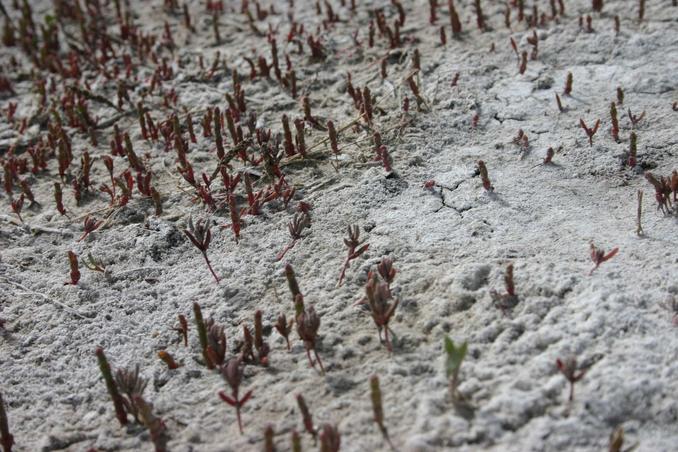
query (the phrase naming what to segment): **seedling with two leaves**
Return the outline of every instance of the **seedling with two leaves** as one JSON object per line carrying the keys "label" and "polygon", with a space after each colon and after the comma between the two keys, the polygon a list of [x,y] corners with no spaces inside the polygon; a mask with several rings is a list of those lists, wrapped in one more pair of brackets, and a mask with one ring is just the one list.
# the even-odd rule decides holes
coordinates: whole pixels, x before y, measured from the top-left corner
{"label": "seedling with two leaves", "polygon": [[447,377],[449,381],[449,390],[451,398],[455,402],[463,401],[464,399],[463,395],[458,391],[459,379],[459,372],[463,361],[466,356],[468,348],[468,344],[466,341],[460,345],[456,345],[452,339],[448,336],[445,336],[444,341],[444,348],[446,355],[445,368]]}
{"label": "seedling with two leaves", "polygon": [[239,396],[240,387],[243,376],[243,367],[241,359],[239,358],[231,358],[225,365],[221,367],[221,375],[231,388],[231,396],[227,395],[224,391],[220,391],[218,394],[221,399],[236,410],[236,415],[239,429],[241,434],[243,434],[243,428],[241,416],[241,409],[252,396],[252,390],[248,391],[241,399]]}

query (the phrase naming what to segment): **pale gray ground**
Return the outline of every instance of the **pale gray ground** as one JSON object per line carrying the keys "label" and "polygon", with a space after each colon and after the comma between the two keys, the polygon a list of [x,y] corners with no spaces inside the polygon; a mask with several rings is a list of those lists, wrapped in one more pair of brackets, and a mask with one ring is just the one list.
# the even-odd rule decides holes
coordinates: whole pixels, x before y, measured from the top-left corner
{"label": "pale gray ground", "polygon": [[[165,214],[156,218],[149,203],[134,200],[104,228],[77,244],[83,225],[57,216],[52,197],[56,163],[32,185],[41,207],[24,213],[27,223],[71,232],[33,234],[14,224],[6,195],[0,233],[0,317],[8,322],[0,340],[0,389],[6,401],[17,450],[149,450],[148,436],[139,426],[119,427],[92,351],[103,345],[114,368],[138,364],[150,382],[145,394],[168,426],[171,450],[261,450],[264,426],[274,425],[278,448],[288,451],[290,431],[303,428],[293,395],[303,393],[317,423],[336,423],[342,436],[342,450],[361,451],[386,449],[372,418],[367,378],[376,373],[381,378],[387,427],[398,450],[606,451],[610,432],[620,424],[638,451],[672,451],[678,442],[678,332],[662,303],[678,292],[677,219],[657,213],[652,188],[642,176],[643,168],[665,176],[678,167],[675,112],[670,107],[678,98],[678,9],[666,0],[648,2],[644,23],[637,24],[637,2],[610,1],[593,19],[594,34],[579,29],[578,15],[591,13],[589,2],[566,2],[566,16],[539,29],[539,56],[521,77],[509,35],[526,51],[531,32],[514,21],[512,34],[503,26],[503,2],[482,2],[492,32],[478,32],[471,3],[457,5],[466,31],[460,41],[451,39],[446,5],[440,8],[438,24],[447,26],[448,46],[440,47],[437,27],[429,26],[427,1],[404,1],[410,11],[402,34],[417,39],[422,61],[421,85],[433,111],[418,113],[412,98],[409,126],[383,133],[396,172],[388,176],[374,158],[369,133],[350,131],[339,138],[343,153],[338,172],[325,160],[284,168],[302,200],[312,203],[312,227],[283,260],[294,265],[304,297],[322,314],[320,354],[328,371],[324,378],[311,368],[295,332],[291,354],[274,329],[267,338],[272,347],[270,368],[247,366],[243,388],[254,390],[254,397],[243,410],[245,436],[238,435],[234,411],[216,396],[226,383],[197,362],[198,340],[191,320],[190,347],[185,349],[172,329],[180,312],[189,315],[194,301],[226,328],[230,350],[239,341],[243,322],[252,323],[255,310],[262,309],[267,326],[282,312],[294,313],[280,262],[273,259],[289,240],[286,226],[294,211],[271,206],[259,217],[248,216],[238,245],[230,230],[216,227],[209,257],[223,280],[217,287],[199,255],[182,233],[189,214],[195,218],[207,215],[163,168],[174,169],[174,155],[142,142],[135,119],[121,120],[142,150],[154,153],[152,164],[165,200]],[[378,48],[301,67],[304,57],[294,56],[302,90],[310,94],[315,114],[343,125],[356,115],[345,89],[345,72],[352,71],[355,86],[369,85],[388,115],[377,117],[377,130],[387,131],[401,120],[400,99],[410,91],[401,83],[411,64],[411,43],[391,59],[387,83],[378,76],[378,59],[386,50],[381,40]],[[161,35],[164,21],[171,21],[185,66],[167,86],[177,88],[179,104],[195,110],[224,104],[223,93],[232,90],[230,75],[208,84],[187,81],[187,74],[197,73],[196,55],[202,51],[208,66],[216,49],[203,2],[190,1],[199,35],[186,39],[180,16],[167,16],[158,0],[135,7],[144,29]],[[391,326],[398,339],[392,355],[380,344],[370,314],[354,304],[362,297],[367,271],[385,255],[393,258],[398,271],[393,288],[401,303]],[[272,81],[244,82],[249,104],[265,125],[279,131],[281,113],[301,117],[300,106]],[[243,15],[223,14],[221,55],[245,75],[251,47],[269,56],[265,40],[251,35]],[[443,364],[443,335],[469,342],[469,355],[462,367],[460,389],[476,409],[472,418],[464,418],[449,402]],[[359,224],[370,250],[352,265],[342,288],[335,287],[346,250],[342,242],[347,224]],[[78,286],[63,286],[68,279],[67,250],[99,257],[108,268],[105,275],[85,270]],[[359,15],[325,36],[327,49],[347,49],[358,26],[366,43],[368,6],[360,6]],[[503,272],[512,261],[520,303],[505,315],[493,305],[489,290],[503,291]],[[572,354],[589,369],[568,408],[566,382],[554,362]],[[623,166],[630,129],[626,108],[647,114],[637,127],[640,169]],[[609,106],[619,85],[625,92],[619,145],[610,138]],[[30,82],[14,82],[19,97],[2,100],[2,109],[19,98],[18,117],[27,116],[37,104]],[[213,140],[201,138],[189,156],[197,168],[213,168]],[[590,276],[589,242],[608,250],[618,246],[621,252]],[[312,30],[318,22],[312,2],[296,1],[296,18]],[[111,129],[105,130],[98,151],[74,132],[74,150],[107,153]],[[78,209],[66,188],[66,207],[79,215],[107,205],[100,195]],[[568,70],[575,76],[572,97],[562,96],[567,112],[559,113],[553,95],[562,92]],[[643,238],[635,235],[636,191],[644,189]],[[484,159],[496,192],[484,192],[474,164]],[[185,365],[171,372],[155,355],[165,348]],[[603,121],[591,148],[578,119],[591,123]],[[521,128],[529,136],[530,150],[523,156],[512,140]],[[561,147],[550,166],[540,165],[548,146]],[[17,134],[5,123],[1,134],[5,143],[15,142]],[[230,223],[227,209],[212,216],[215,225]],[[289,27],[284,14],[270,18],[281,23],[279,43]],[[92,177],[106,179],[105,167],[97,160]],[[613,32],[613,15],[621,15],[621,34]],[[323,133],[309,130],[308,144],[325,137]],[[56,303],[63,303],[88,317],[80,319]],[[333,0],[338,15],[347,20],[350,13]],[[308,435],[303,435],[305,451],[316,449]],[[432,191],[421,187],[430,178],[438,183]],[[97,113],[108,119],[114,110],[103,107]],[[460,74],[457,88],[449,86],[455,72]],[[471,129],[471,118],[478,111],[479,125]],[[277,11],[287,11],[287,2],[276,2]],[[15,50],[2,49],[3,61]]]}

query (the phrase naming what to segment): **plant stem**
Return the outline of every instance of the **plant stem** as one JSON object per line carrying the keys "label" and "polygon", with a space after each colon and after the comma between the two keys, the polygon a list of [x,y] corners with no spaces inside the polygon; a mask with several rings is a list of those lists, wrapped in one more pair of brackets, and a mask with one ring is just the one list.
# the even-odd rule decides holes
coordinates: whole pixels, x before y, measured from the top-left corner
{"label": "plant stem", "polygon": [[215,279],[217,284],[221,281],[220,280],[214,271],[208,258],[207,255],[206,251],[202,251],[203,256],[209,269],[211,273]]}

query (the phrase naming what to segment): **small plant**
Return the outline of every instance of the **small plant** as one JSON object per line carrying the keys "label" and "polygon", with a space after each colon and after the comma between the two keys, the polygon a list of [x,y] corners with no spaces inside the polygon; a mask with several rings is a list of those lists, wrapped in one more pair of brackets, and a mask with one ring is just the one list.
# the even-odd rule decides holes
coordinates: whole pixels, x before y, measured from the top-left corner
{"label": "small plant", "polygon": [[103,223],[103,221],[98,221],[94,218],[87,215],[84,220],[84,232],[82,236],[78,239],[78,243],[84,239],[91,233],[100,227]]}
{"label": "small plant", "polygon": [[616,247],[606,254],[602,249],[596,248],[592,242],[590,245],[591,253],[591,259],[595,265],[591,270],[589,274],[590,275],[604,262],[611,259],[618,253],[619,249],[620,248]]}
{"label": "small plant", "polygon": [[268,425],[264,431],[264,452],[275,452],[274,434],[274,430],[272,425]]}
{"label": "small plant", "polygon": [[351,261],[359,257],[369,248],[369,244],[364,244],[359,240],[360,230],[358,225],[349,226],[347,227],[348,237],[344,239],[344,243],[348,249],[347,256],[341,270],[337,287],[341,286],[345,276],[346,271],[349,267]]}
{"label": "small plant", "polygon": [[453,0],[448,0],[448,8],[450,16],[450,20],[453,34],[456,37],[461,33],[462,29],[461,23],[458,15],[454,6]]}
{"label": "small plant", "polygon": [[593,141],[593,137],[597,132],[600,124],[600,120],[598,119],[595,124],[594,128],[589,128],[586,124],[583,119],[580,118],[580,125],[587,135],[589,140],[590,146],[592,146]]}
{"label": "small plant", "polygon": [[242,398],[239,398],[239,391],[243,376],[243,368],[241,358],[232,358],[221,369],[222,376],[231,388],[231,396],[229,397],[224,391],[220,391],[218,394],[223,401],[236,409],[236,415],[240,433],[243,434],[243,427],[241,417],[241,409],[252,396],[252,390],[248,391]]}
{"label": "small plant", "polygon": [[302,233],[305,228],[310,227],[310,217],[304,213],[299,214],[295,214],[292,220],[288,224],[288,230],[292,240],[283,250],[276,255],[276,261],[280,261],[285,255],[288,251],[294,247],[298,240],[302,238]]}
{"label": "small plant", "polygon": [[370,309],[372,317],[376,326],[377,326],[380,342],[382,341],[381,333],[384,329],[384,337],[383,341],[389,352],[393,351],[392,343],[389,337],[389,323],[399,303],[397,299],[391,301],[393,298],[387,282],[379,281],[375,273],[370,272],[368,276],[368,281],[365,287],[366,297],[367,303]]}
{"label": "small plant", "polygon": [[317,431],[314,426],[313,420],[309,410],[306,404],[305,400],[301,394],[296,395],[297,404],[302,415],[302,419],[304,426],[305,430],[315,439],[317,436]]}
{"label": "small plant", "polygon": [[227,349],[227,344],[223,326],[218,325],[211,317],[205,322],[207,345],[206,350],[206,354],[213,369],[214,368],[219,368],[225,361],[225,356]]}
{"label": "small plant", "polygon": [[213,269],[207,255],[207,251],[211,241],[211,233],[210,229],[207,225],[207,220],[199,220],[194,227],[194,225],[191,218],[189,216],[188,223],[188,229],[185,229],[184,232],[194,246],[199,249],[207,265],[209,270],[215,279],[217,285],[220,281]]}
{"label": "small plant", "polygon": [[672,208],[671,198],[671,194],[673,191],[673,198],[675,203],[678,192],[678,172],[674,170],[671,176],[667,177],[661,176],[658,181],[650,172],[645,172],[645,178],[652,184],[655,189],[655,197],[658,206],[658,210],[661,210],[665,215],[670,213]]}
{"label": "small plant", "polygon": [[295,297],[295,307],[297,314],[296,318],[297,330],[299,337],[303,340],[309,362],[311,367],[315,368],[315,363],[311,357],[311,350],[313,351],[317,362],[320,368],[320,373],[324,375],[325,371],[323,365],[316,348],[317,334],[321,321],[313,306],[304,307],[303,298],[300,294]]}
{"label": "small plant", "polygon": [[507,264],[504,280],[506,292],[501,294],[494,290],[490,290],[490,294],[496,306],[502,310],[505,313],[507,309],[515,307],[519,300],[515,292],[515,286],[513,278],[513,264]]}
{"label": "small plant", "polygon": [[566,107],[563,106],[560,96],[559,96],[556,92],[555,97],[559,111],[561,112],[565,112],[566,111]]}
{"label": "small plant", "polygon": [[566,77],[566,81],[565,86],[563,93],[565,95],[571,95],[573,82],[573,76],[571,72],[568,72]]}
{"label": "small plant", "polygon": [[153,406],[139,395],[134,397],[134,404],[138,407],[139,415],[141,422],[147,429],[152,442],[154,443],[155,452],[167,452],[167,446],[168,438],[165,425],[161,418],[156,417],[152,412]]}
{"label": "small plant", "polygon": [[84,262],[85,267],[92,271],[101,272],[99,273],[104,273],[106,269],[100,260],[94,258],[90,252],[87,253],[87,259],[83,259],[83,264]]}
{"label": "small plant", "polygon": [[612,101],[610,108],[610,114],[612,125],[611,133],[613,137],[616,142],[619,142],[619,126],[617,113],[616,104]]}
{"label": "small plant", "polygon": [[68,255],[70,268],[70,278],[71,278],[70,282],[63,283],[65,285],[77,285],[79,281],[81,275],[79,271],[79,267],[77,255],[71,251],[68,251]]}
{"label": "small plant", "polygon": [[136,422],[140,423],[139,412],[139,408],[136,403],[136,399],[142,397],[147,383],[147,381],[139,375],[139,366],[137,365],[134,370],[122,369],[118,369],[115,374],[115,381],[118,389],[122,395],[121,398],[126,411],[128,413],[132,414]]}
{"label": "small plant", "polygon": [[636,133],[632,131],[630,135],[630,141],[628,158],[627,162],[628,166],[632,167],[632,168],[636,166],[637,162],[637,138]]}
{"label": "small plant", "polygon": [[637,204],[636,227],[636,233],[639,237],[640,236],[644,235],[644,233],[641,222],[642,208],[643,190],[638,190],[637,195]]}
{"label": "small plant", "polygon": [[4,452],[12,452],[12,447],[14,443],[14,439],[12,434],[10,433],[8,420],[6,411],[4,401],[0,393],[0,446],[1,444]]}
{"label": "small plant", "polygon": [[393,267],[393,263],[392,259],[388,257],[384,257],[378,265],[377,270],[382,279],[390,286],[394,279],[397,272],[395,268]]}
{"label": "small plant", "polygon": [[169,352],[163,350],[159,352],[158,351],[158,356],[168,367],[168,369],[173,370],[178,368],[180,366],[176,362],[173,357]]}
{"label": "small plant", "polygon": [[635,128],[640,121],[645,117],[645,111],[642,112],[639,116],[632,114],[630,107],[627,112],[632,125],[632,128]]}
{"label": "small plant", "polygon": [[284,313],[282,313],[278,318],[275,327],[279,334],[286,340],[287,350],[290,351],[290,346],[289,335],[292,330],[293,323],[295,322],[291,318],[288,322]]}
{"label": "small plant", "polygon": [[321,430],[319,435],[320,443],[320,452],[339,452],[341,443],[340,436],[338,429],[334,426],[330,424],[324,424]]}
{"label": "small plant", "polygon": [[379,379],[377,375],[373,375],[370,379],[370,392],[375,424],[377,424],[384,439],[388,443],[392,450],[396,450],[392,443],[388,434],[388,432],[384,424],[384,413],[382,403],[382,397],[380,389]]}
{"label": "small plant", "polygon": [[455,345],[453,341],[449,336],[445,336],[444,341],[444,347],[446,355],[446,360],[445,364],[446,374],[449,381],[449,387],[450,395],[453,401],[458,401],[463,400],[463,396],[458,392],[459,377],[459,373],[461,365],[467,353],[468,345],[466,341],[459,346]]}
{"label": "small plant", "polygon": [[188,323],[186,317],[182,314],[178,314],[179,327],[173,329],[178,332],[181,338],[183,338],[184,346],[187,347],[188,345]]}
{"label": "small plant", "polygon": [[127,414],[125,410],[123,399],[119,392],[115,381],[112,375],[111,369],[106,358],[104,351],[101,347],[98,347],[95,352],[98,361],[99,367],[107,387],[107,389],[114,405],[116,416],[121,426],[125,426],[128,422],[127,418]]}
{"label": "small plant", "polygon": [[195,321],[201,347],[201,352],[203,356],[204,362],[208,369],[214,369],[214,365],[211,360],[208,351],[208,343],[207,328],[203,318],[200,306],[196,301],[193,306]]}
{"label": "small plant", "polygon": [[490,181],[486,165],[485,165],[484,161],[480,160],[477,163],[477,168],[480,175],[482,181],[483,187],[486,191],[493,191],[494,189]]}
{"label": "small plant", "polygon": [[563,360],[557,358],[556,363],[558,369],[563,375],[569,383],[570,387],[569,396],[569,401],[572,402],[574,398],[574,384],[579,381],[584,377],[586,370],[581,370],[577,371],[577,362],[576,357],[572,356]]}

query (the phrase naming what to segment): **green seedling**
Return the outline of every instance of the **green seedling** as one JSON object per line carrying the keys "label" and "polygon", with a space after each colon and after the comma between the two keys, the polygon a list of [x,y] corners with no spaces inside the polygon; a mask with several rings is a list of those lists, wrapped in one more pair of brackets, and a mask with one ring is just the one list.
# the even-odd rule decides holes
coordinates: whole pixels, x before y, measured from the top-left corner
{"label": "green seedling", "polygon": [[445,368],[447,377],[449,381],[449,389],[450,395],[453,401],[460,401],[464,398],[458,390],[459,378],[459,372],[463,361],[466,356],[468,348],[468,345],[466,341],[458,347],[449,336],[445,336],[444,341],[444,348],[446,355]]}

